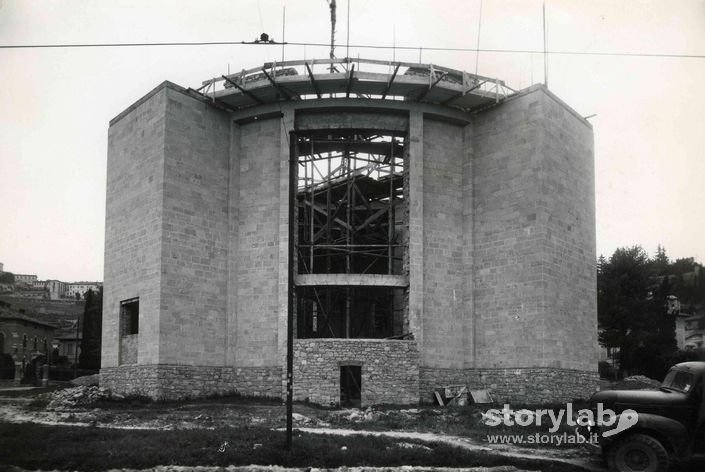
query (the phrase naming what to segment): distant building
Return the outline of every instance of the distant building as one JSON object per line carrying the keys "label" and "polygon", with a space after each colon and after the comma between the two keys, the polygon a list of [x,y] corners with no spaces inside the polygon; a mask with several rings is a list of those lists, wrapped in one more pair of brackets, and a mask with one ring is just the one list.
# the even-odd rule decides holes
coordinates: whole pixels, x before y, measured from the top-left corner
{"label": "distant building", "polygon": [[71,297],[75,297],[77,293],[83,298],[88,291],[91,290],[97,292],[102,285],[102,283],[98,282],[76,282],[72,283],[69,283],[67,289],[66,296]]}
{"label": "distant building", "polygon": [[36,281],[32,284],[32,288],[36,290],[45,290],[46,288],[47,282],[45,281]]}
{"label": "distant building", "polygon": [[57,280],[47,280],[46,283],[46,287],[49,292],[49,298],[53,300],[66,297],[68,292],[68,284]]}
{"label": "distant building", "polygon": [[37,275],[31,274],[33,275],[27,274],[14,274],[15,280],[15,284],[22,284],[31,285],[38,280]]}
{"label": "distant building", "polygon": [[696,349],[705,347],[705,314],[696,314],[680,313],[676,319],[676,338],[678,349]]}
{"label": "distant building", "polygon": [[23,369],[31,362],[41,357],[47,357],[53,341],[55,326],[21,310],[16,310],[9,307],[7,303],[3,303],[0,307],[0,354],[9,354],[18,362],[22,362]]}
{"label": "distant building", "polygon": [[60,327],[56,330],[54,338],[58,344],[58,352],[59,356],[66,356],[71,364],[77,359],[81,351],[82,330],[80,325],[77,326],[78,320],[62,320]]}

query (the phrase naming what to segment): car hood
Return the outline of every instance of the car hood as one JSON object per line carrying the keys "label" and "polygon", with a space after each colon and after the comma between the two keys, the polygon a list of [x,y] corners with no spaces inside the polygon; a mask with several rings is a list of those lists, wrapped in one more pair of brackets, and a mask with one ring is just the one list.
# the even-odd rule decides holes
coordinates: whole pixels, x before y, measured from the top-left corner
{"label": "car hood", "polygon": [[687,394],[680,392],[660,390],[608,390],[595,393],[591,398],[591,404],[594,405],[601,402],[606,407],[612,405],[618,405],[624,408],[629,408],[637,406],[660,406],[675,405],[685,403],[687,398]]}

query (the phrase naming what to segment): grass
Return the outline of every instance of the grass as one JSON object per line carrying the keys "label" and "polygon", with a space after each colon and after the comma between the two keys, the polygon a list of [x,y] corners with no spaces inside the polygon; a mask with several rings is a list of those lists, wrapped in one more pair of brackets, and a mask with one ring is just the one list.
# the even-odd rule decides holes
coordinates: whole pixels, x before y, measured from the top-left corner
{"label": "grass", "polygon": [[[535,425],[527,426],[507,426],[503,424],[496,426],[489,426],[483,422],[482,414],[491,408],[501,410],[503,406],[497,405],[470,405],[459,407],[447,407],[442,409],[438,407],[419,407],[419,413],[413,415],[405,414],[401,411],[393,409],[380,409],[372,420],[352,422],[341,416],[332,416],[326,420],[336,427],[364,430],[386,431],[392,430],[442,433],[467,437],[479,441],[486,441],[487,435],[532,435],[536,433],[548,434],[552,423],[549,417],[545,415],[540,426]],[[556,416],[560,410],[566,408],[565,404],[549,405],[526,405],[511,405],[512,409],[517,410],[526,409],[531,411],[540,410],[552,410]],[[567,425],[564,417],[559,428],[554,434],[558,435],[575,433],[575,427]],[[574,403],[573,410],[576,414],[581,409],[589,407],[586,403]],[[526,448],[547,447],[546,445],[534,445],[524,444]]]}
{"label": "grass", "polygon": [[500,457],[483,452],[465,450],[439,443],[425,443],[405,439],[406,444],[422,444],[428,447],[402,447],[394,439],[366,436],[354,436],[344,437],[295,433],[292,451],[285,451],[285,433],[261,427],[223,428],[215,430],[184,430],[164,431],[118,430],[99,428],[0,423],[0,464],[12,465],[28,469],[60,469],[95,471],[116,468],[147,468],[162,465],[205,466],[249,465],[253,464],[301,467],[377,466],[381,467],[407,465],[438,466],[454,467],[510,465],[549,472],[570,472],[582,469],[564,464],[554,464],[541,460]]}

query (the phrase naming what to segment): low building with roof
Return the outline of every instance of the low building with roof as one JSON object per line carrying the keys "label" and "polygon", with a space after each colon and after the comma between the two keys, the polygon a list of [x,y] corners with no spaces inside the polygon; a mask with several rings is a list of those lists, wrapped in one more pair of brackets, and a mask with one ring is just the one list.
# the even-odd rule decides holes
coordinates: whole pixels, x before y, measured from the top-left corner
{"label": "low building with roof", "polygon": [[55,325],[21,309],[15,309],[3,301],[0,305],[0,355],[6,354],[12,357],[16,365],[21,364],[23,372],[27,365],[40,358],[48,358],[54,337]]}

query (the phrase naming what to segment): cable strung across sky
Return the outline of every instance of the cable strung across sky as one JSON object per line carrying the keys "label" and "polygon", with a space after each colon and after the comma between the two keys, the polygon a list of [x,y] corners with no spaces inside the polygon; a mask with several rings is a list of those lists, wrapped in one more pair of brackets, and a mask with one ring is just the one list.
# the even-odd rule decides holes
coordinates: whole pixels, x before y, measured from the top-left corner
{"label": "cable strung across sky", "polygon": [[[589,56],[608,56],[641,57],[698,59],[705,59],[705,54],[646,53],[634,52],[578,51],[515,49],[461,48],[441,47],[370,45],[351,45],[347,47],[362,49],[390,49],[459,52],[509,53]],[[170,47],[193,46],[219,46],[226,45],[255,46],[283,46],[330,47],[331,44],[310,42],[278,42],[274,41],[262,42],[226,41],[208,41],[198,42],[182,41],[180,42],[99,43],[36,44],[0,45],[0,49],[20,49],[83,48],[142,47]]]}

